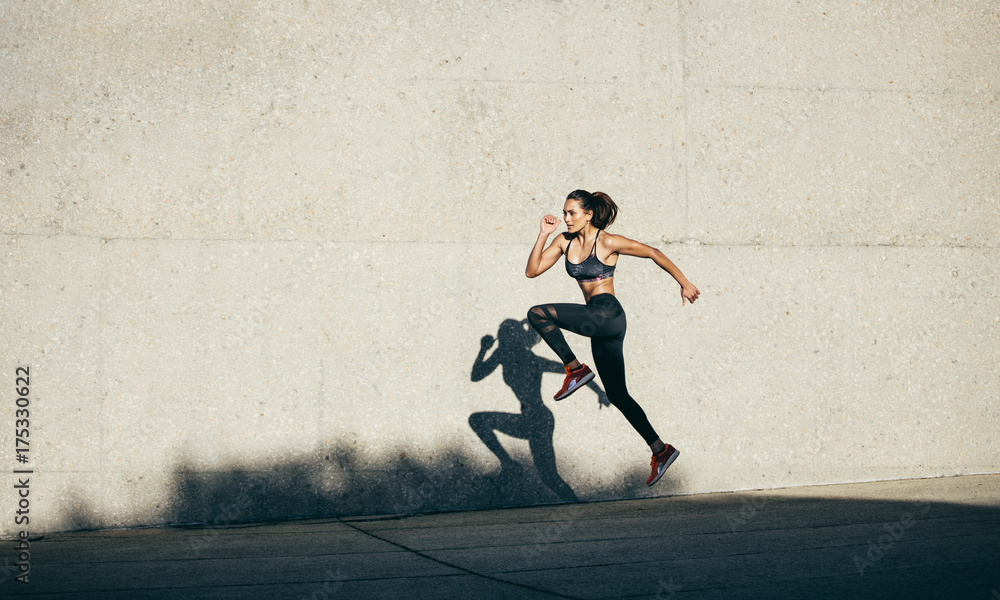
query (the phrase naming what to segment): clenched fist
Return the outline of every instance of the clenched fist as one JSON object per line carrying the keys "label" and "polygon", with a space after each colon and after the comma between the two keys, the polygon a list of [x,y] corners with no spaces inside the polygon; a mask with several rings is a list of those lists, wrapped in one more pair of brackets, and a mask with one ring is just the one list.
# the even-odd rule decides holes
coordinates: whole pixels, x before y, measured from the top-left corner
{"label": "clenched fist", "polygon": [[548,235],[554,232],[558,226],[560,220],[554,216],[550,215],[546,215],[541,219],[540,230],[542,234]]}

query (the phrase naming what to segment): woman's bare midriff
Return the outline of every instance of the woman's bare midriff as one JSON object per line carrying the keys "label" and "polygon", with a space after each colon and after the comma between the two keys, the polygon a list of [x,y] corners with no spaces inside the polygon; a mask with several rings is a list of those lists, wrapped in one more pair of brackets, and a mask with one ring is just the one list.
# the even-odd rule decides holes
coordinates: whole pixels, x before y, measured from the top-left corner
{"label": "woman's bare midriff", "polygon": [[614,276],[594,282],[585,283],[580,281],[579,285],[584,295],[585,303],[588,303],[593,296],[604,293],[608,293],[614,296],[613,277]]}

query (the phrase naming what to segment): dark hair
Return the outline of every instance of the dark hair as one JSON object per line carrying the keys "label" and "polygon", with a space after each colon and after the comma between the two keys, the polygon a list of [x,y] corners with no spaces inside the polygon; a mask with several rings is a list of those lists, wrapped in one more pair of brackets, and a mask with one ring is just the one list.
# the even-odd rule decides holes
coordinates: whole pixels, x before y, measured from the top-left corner
{"label": "dark hair", "polygon": [[618,208],[615,202],[606,194],[602,192],[597,192],[591,193],[584,190],[576,190],[567,195],[567,200],[572,199],[577,200],[584,211],[593,211],[593,216],[591,222],[593,226],[603,230],[610,226],[614,221],[618,213]]}

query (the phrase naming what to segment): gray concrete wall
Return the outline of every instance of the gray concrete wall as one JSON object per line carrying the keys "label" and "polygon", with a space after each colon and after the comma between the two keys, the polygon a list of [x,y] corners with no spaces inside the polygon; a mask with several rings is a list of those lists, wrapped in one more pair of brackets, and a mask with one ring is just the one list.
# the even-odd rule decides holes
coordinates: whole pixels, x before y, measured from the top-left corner
{"label": "gray concrete wall", "polygon": [[[1000,467],[1000,280],[999,276],[1000,8],[996,2],[549,2],[106,2],[0,4],[0,292],[2,385],[0,451],[5,471],[31,468],[31,532],[177,522],[433,510],[998,471]],[[682,307],[675,282],[648,260],[622,258],[615,285],[629,318],[626,354],[630,390],[682,457],[654,489],[644,487],[649,451],[618,411],[602,406],[599,385],[554,404],[562,373],[553,353],[524,327],[525,312],[536,302],[583,300],[560,266],[532,281],[522,274],[542,214],[559,214],[566,194],[576,188],[608,191],[623,211],[610,230],[663,249],[703,291],[698,304]],[[15,464],[15,368],[30,365],[30,463]],[[468,423],[519,422],[533,441],[498,434],[522,468],[503,468]],[[12,535],[17,500],[9,473],[0,496],[0,530]],[[590,361],[588,340],[568,335],[583,361]],[[551,442],[557,466],[537,461]],[[481,360],[480,339],[500,336]]]}

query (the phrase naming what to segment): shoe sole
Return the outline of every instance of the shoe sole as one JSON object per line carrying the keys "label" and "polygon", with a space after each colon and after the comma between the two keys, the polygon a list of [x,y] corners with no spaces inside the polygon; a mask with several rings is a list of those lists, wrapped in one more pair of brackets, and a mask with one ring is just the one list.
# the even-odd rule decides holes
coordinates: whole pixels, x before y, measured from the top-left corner
{"label": "shoe sole", "polygon": [[553,399],[559,401],[566,398],[579,389],[584,386],[589,382],[595,378],[595,374],[592,372],[583,377],[577,384],[576,386],[571,389],[561,396],[557,396]]}
{"label": "shoe sole", "polygon": [[676,460],[679,455],[679,450],[675,449],[671,456],[667,459],[662,470],[658,474],[652,481],[647,483],[648,486],[651,486],[659,481],[669,466]]}

